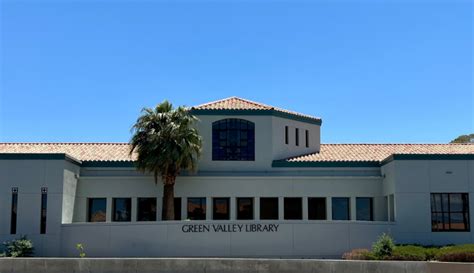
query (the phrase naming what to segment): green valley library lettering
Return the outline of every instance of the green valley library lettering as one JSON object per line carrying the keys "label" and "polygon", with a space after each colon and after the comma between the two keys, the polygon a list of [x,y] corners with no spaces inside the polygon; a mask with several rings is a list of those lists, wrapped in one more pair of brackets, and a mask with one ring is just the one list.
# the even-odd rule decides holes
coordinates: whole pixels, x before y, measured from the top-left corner
{"label": "green valley library lettering", "polygon": [[183,225],[181,229],[183,233],[194,232],[278,232],[279,224],[189,224],[187,225]]}
{"label": "green valley library lettering", "polygon": [[[391,234],[399,244],[439,245],[473,243],[474,235],[472,231],[474,184],[474,144],[435,144],[321,143],[325,125],[321,118],[236,97],[231,97],[187,108],[198,120],[195,126],[204,141],[196,172],[183,172],[177,177],[174,192],[174,220],[163,220],[163,185],[155,183],[153,175],[136,170],[136,154],[130,154],[129,143],[0,143],[0,242],[25,236],[33,240],[37,256],[52,256],[77,257],[76,244],[81,243],[89,257],[225,257],[340,258],[343,253],[355,248],[368,248],[383,233]],[[364,127],[364,120],[347,117]]]}

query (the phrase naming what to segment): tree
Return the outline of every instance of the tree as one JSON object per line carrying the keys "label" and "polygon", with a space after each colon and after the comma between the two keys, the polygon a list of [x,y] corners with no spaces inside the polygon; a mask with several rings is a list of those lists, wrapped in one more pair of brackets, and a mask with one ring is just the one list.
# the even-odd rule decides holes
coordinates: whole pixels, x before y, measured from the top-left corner
{"label": "tree", "polygon": [[196,116],[191,115],[188,110],[181,106],[175,109],[169,101],[164,101],[156,106],[154,109],[148,108],[144,108],[136,122],[132,128],[133,135],[130,141],[131,148],[130,154],[136,153],[137,157],[136,161],[137,169],[143,172],[148,172],[153,174],[156,185],[161,177],[163,184],[163,202],[164,220],[174,220],[174,187],[176,178],[182,170],[196,170],[197,162],[201,152],[202,140],[194,124],[197,120]]}
{"label": "tree", "polygon": [[474,133],[472,134],[466,135],[462,135],[451,141],[450,143],[470,143],[471,139],[474,139]]}

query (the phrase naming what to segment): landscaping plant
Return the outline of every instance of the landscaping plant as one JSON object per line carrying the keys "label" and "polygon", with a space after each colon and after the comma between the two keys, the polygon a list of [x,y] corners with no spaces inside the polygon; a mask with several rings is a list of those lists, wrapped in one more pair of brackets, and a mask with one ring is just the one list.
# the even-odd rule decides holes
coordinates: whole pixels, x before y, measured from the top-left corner
{"label": "landscaping plant", "polygon": [[9,241],[3,242],[3,245],[4,251],[2,256],[7,257],[29,257],[33,256],[34,252],[34,247],[32,241],[28,239],[25,235],[20,238]]}
{"label": "landscaping plant", "polygon": [[392,255],[395,245],[393,240],[391,236],[387,234],[383,233],[378,239],[372,246],[372,253],[379,259],[383,259]]}

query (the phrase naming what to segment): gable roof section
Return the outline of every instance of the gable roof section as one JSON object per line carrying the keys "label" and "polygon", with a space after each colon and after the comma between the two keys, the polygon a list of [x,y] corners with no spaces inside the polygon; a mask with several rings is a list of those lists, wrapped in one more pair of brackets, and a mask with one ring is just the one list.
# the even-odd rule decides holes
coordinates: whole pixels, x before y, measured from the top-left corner
{"label": "gable roof section", "polygon": [[322,121],[321,118],[311,116],[280,108],[275,107],[241,98],[237,97],[231,97],[219,100],[191,107],[191,113],[198,115],[214,115],[218,114],[227,115],[271,115],[319,125],[321,125]]}
{"label": "gable roof section", "polygon": [[[321,152],[273,161],[273,167],[371,167],[378,166],[392,160],[403,159],[465,159],[474,160],[474,144],[321,144]],[[0,143],[0,159],[26,159],[25,157],[34,157],[38,154],[50,155],[55,158],[54,154],[62,154],[81,162],[83,166],[107,166],[124,167],[131,166],[136,157],[129,155],[130,147],[127,143]],[[37,160],[45,158],[36,156]]]}
{"label": "gable roof section", "polygon": [[474,144],[321,144],[321,148],[319,153],[313,153],[274,161],[272,166],[277,167],[328,167],[332,166],[347,167],[363,167],[380,166],[392,160],[401,159],[421,159],[469,159],[474,160]]}

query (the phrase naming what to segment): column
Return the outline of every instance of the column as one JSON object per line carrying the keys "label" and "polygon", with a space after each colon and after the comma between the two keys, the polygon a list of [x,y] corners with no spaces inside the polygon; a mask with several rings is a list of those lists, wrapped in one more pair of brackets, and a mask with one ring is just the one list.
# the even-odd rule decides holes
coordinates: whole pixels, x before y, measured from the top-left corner
{"label": "column", "polygon": [[302,208],[303,210],[302,215],[302,219],[304,220],[308,220],[308,197],[302,197]]}
{"label": "column", "polygon": [[327,220],[332,220],[332,201],[331,197],[327,197],[326,200],[326,206]]}
{"label": "column", "polygon": [[278,201],[279,207],[278,205],[279,213],[279,220],[284,220],[284,197],[278,197]]}
{"label": "column", "polygon": [[212,220],[213,216],[212,215],[212,198],[210,197],[206,197],[206,220]]}
{"label": "column", "polygon": [[355,221],[356,219],[357,214],[356,201],[356,197],[350,197],[350,216],[352,221]]}
{"label": "column", "polygon": [[138,201],[136,197],[132,197],[131,200],[131,222],[136,222],[137,220],[137,213]]}
{"label": "column", "polygon": [[112,213],[113,215],[112,206],[113,206],[112,203],[113,203],[112,200],[114,198],[107,198],[106,201],[107,205],[106,210],[106,222],[111,222],[112,220]]}
{"label": "column", "polygon": [[236,220],[237,218],[237,214],[236,216],[237,210],[237,201],[235,197],[230,197],[229,204],[230,220]]}
{"label": "column", "polygon": [[260,220],[260,197],[255,197],[253,203],[254,201],[254,219],[256,220]]}

